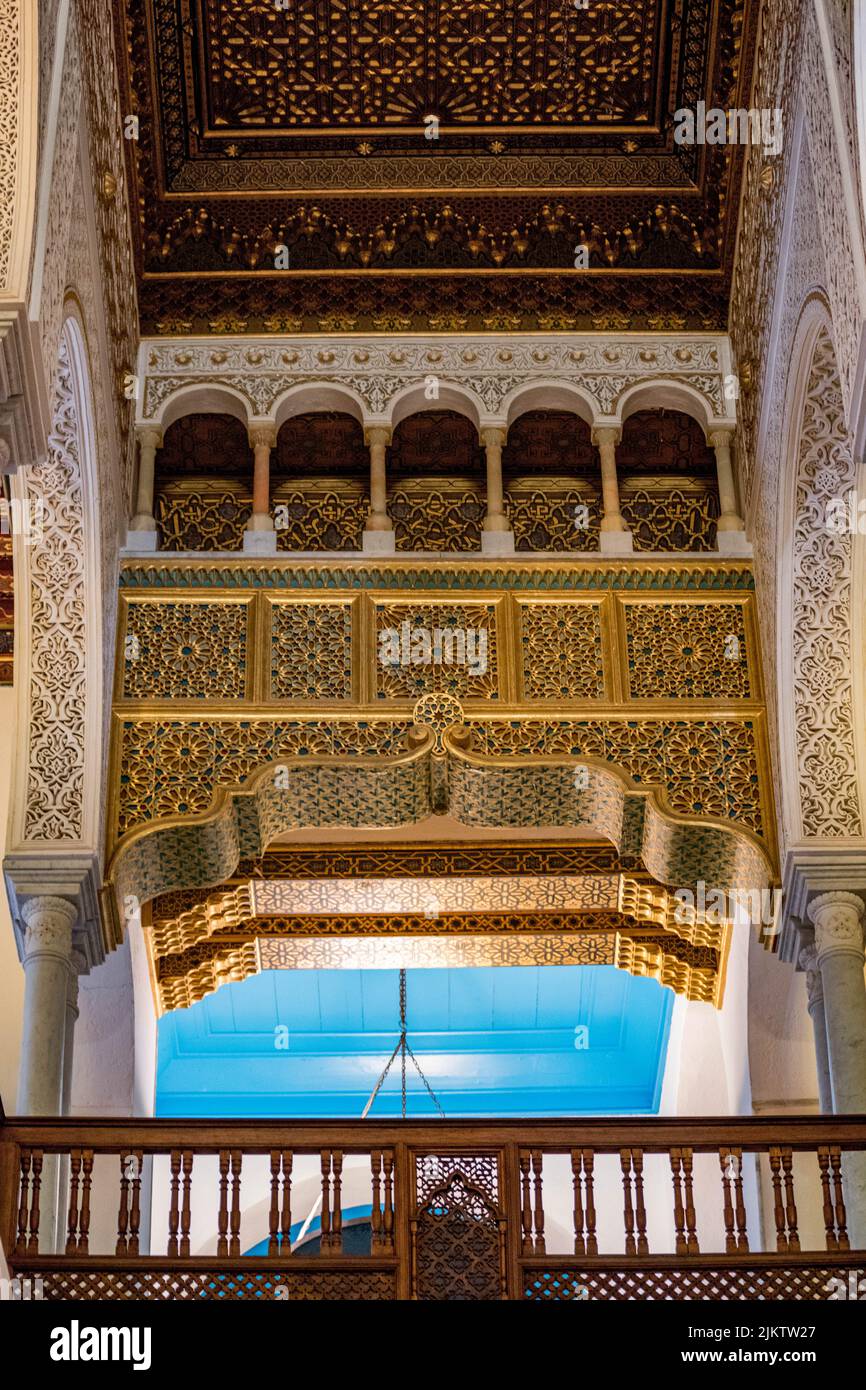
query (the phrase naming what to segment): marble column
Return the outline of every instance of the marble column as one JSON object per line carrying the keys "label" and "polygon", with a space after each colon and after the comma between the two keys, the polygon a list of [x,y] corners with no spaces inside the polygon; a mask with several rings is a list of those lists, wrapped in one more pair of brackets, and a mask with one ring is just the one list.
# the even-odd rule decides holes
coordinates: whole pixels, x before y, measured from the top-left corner
{"label": "marble column", "polygon": [[486,456],[486,513],[483,521],[482,540],[482,552],[496,554],[514,553],[514,540],[509,521],[504,510],[504,494],[502,468],[502,451],[506,438],[506,432],[499,428],[487,428],[480,433]]}
{"label": "marble column", "polygon": [[721,552],[741,551],[747,544],[745,534],[745,523],[738,513],[731,455],[732,430],[718,430],[709,434],[708,441],[715,451],[720,511],[717,523],[717,544]]}
{"label": "marble column", "polygon": [[370,507],[363,537],[363,550],[375,553],[393,553],[395,546],[392,523],[387,511],[386,450],[391,438],[391,432],[388,427],[369,427],[365,432],[365,438],[370,454]]}
{"label": "marble column", "polygon": [[616,447],[621,437],[621,430],[612,426],[592,429],[592,442],[599,449],[603,503],[603,514],[601,522],[601,553],[619,554],[632,552],[632,536],[621,514],[616,462]]}
{"label": "marble column", "polygon": [[275,427],[271,425],[259,425],[249,429],[249,441],[254,453],[254,470],[252,512],[244,532],[243,543],[244,551],[259,554],[276,554],[276,534],[270,510],[270,455],[276,443]]}
{"label": "marble column", "polygon": [[[863,902],[858,895],[841,891],[832,891],[818,896],[809,904],[808,913],[815,930],[816,961],[822,977],[833,1109],[836,1114],[866,1114],[866,982],[864,976]],[[844,1169],[849,1232],[853,1248],[866,1248],[866,1153],[848,1153]]]}
{"label": "marble column", "polygon": [[157,428],[149,427],[138,431],[139,461],[136,512],[130,525],[130,531],[137,533],[132,542],[137,548],[157,549],[157,527],[154,515],[155,465],[157,449],[162,446],[162,432]]}
{"label": "marble column", "polygon": [[86,971],[86,960],[82,953],[73,949],[70,960],[66,1002],[63,1060],[62,1095],[62,1114],[70,1114],[71,1101],[75,1025],[79,1016],[79,976]]}
{"label": "marble column", "polygon": [[64,1057],[70,972],[72,967],[72,931],[77,915],[76,905],[66,899],[54,897],[35,897],[25,901],[20,912],[26,928],[24,946],[25,994],[17,1111],[23,1115],[56,1115],[62,1114]]}
{"label": "marble column", "polygon": [[813,1025],[820,1110],[828,1114],[833,1112],[833,1104],[822,975],[817,960],[817,953],[814,943],[808,943],[799,951],[799,965],[806,975],[808,1010]]}
{"label": "marble column", "polygon": [[[64,1108],[64,1055],[67,1049],[69,987],[73,955],[72,934],[77,915],[77,906],[65,898],[45,896],[26,899],[20,911],[25,926],[24,951],[25,990],[17,1110],[20,1115],[59,1116]],[[64,1221],[58,1216],[63,1189],[61,1163],[57,1156],[47,1155],[42,1164],[39,1243],[41,1253],[55,1252]]]}

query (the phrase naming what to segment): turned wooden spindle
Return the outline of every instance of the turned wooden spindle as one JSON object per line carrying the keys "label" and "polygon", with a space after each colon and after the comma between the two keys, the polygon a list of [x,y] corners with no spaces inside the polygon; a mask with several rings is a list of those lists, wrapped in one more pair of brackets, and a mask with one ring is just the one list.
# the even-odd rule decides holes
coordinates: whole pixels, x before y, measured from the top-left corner
{"label": "turned wooden spindle", "polygon": [[785,1198],[785,1214],[787,1226],[787,1238],[789,1252],[800,1252],[800,1243],[798,1229],[798,1219],[794,1193],[792,1166],[792,1152],[789,1146],[781,1149],[782,1166],[784,1178]]}
{"label": "turned wooden spindle", "polygon": [[282,1150],[282,1204],[280,1222],[280,1243],[281,1253],[287,1257],[291,1252],[291,1178],[293,1166],[293,1153],[289,1150]]}
{"label": "turned wooden spindle", "polygon": [[639,1149],[631,1150],[634,1175],[636,1203],[637,1253],[640,1255],[648,1253],[648,1243],[646,1233],[646,1214],[643,1184],[643,1151]]}
{"label": "turned wooden spindle", "polygon": [[746,1229],[746,1217],[743,1190],[742,1161],[742,1150],[737,1148],[720,1147],[719,1154],[724,1202],[724,1215],[726,1235],[726,1253],[748,1252],[748,1239]]}
{"label": "turned wooden spindle", "polygon": [[89,1254],[90,1198],[94,1157],[93,1150],[84,1149],[82,1155],[81,1208],[79,1220],[79,1231],[77,1243],[77,1254]]}
{"label": "turned wooden spindle", "polygon": [[594,1202],[594,1152],[590,1149],[573,1149],[571,1153],[571,1160],[574,1190],[574,1253],[578,1255],[597,1255],[596,1218]]}
{"label": "turned wooden spindle", "polygon": [[573,1179],[573,1215],[574,1237],[574,1253],[578,1255],[586,1255],[586,1243],[584,1231],[585,1224],[584,1219],[583,1200],[581,1186],[582,1154],[580,1150],[572,1149],[570,1154]]}
{"label": "turned wooden spindle", "polygon": [[191,1223],[190,1199],[191,1195],[191,1178],[193,1163],[193,1151],[184,1149],[182,1156],[183,1191],[181,1216],[179,1253],[181,1257],[190,1257],[190,1240],[189,1236]]}
{"label": "turned wooden spindle", "polygon": [[279,1178],[281,1167],[281,1154],[279,1150],[273,1150],[270,1154],[270,1172],[271,1176],[270,1191],[269,1225],[268,1256],[273,1257],[278,1253],[279,1247],[278,1233],[279,1229]]}
{"label": "turned wooden spindle", "polygon": [[531,1192],[530,1185],[530,1153],[526,1150],[520,1150],[518,1159],[520,1171],[521,1203],[522,1252],[527,1255],[533,1254],[532,1221]]}
{"label": "turned wooden spindle", "polygon": [[[219,1151],[219,1201],[218,1224],[217,1256],[224,1257],[228,1255],[228,1189],[229,1151],[224,1149]],[[172,1168],[174,1173],[174,1154],[172,1154]],[[176,1203],[176,1197],[173,1193],[173,1202]],[[175,1233],[177,1228],[175,1215]]]}
{"label": "turned wooden spindle", "polygon": [[544,1231],[543,1187],[542,1168],[543,1160],[541,1150],[532,1150],[533,1191],[534,1195],[534,1254],[546,1254]]}
{"label": "turned wooden spindle", "polygon": [[772,1146],[768,1150],[772,1181],[774,1204],[774,1215],[776,1230],[776,1245],[777,1253],[788,1253],[788,1244],[785,1227],[785,1211],[782,1199],[781,1176],[781,1156],[780,1149],[776,1146]]}
{"label": "turned wooden spindle", "polygon": [[330,1169],[331,1165],[331,1155],[330,1150],[324,1148],[321,1152],[322,1195],[320,1227],[320,1251],[324,1254],[330,1247],[331,1217],[330,1203],[331,1199]]}
{"label": "turned wooden spindle", "polygon": [[242,1152],[234,1148],[231,1152],[232,1195],[230,1223],[229,1256],[240,1256],[240,1230],[241,1214],[240,1199]]}
{"label": "turned wooden spindle", "polygon": [[41,1186],[41,1177],[43,1162],[43,1151],[35,1148],[32,1152],[32,1170],[29,1217],[29,1228],[27,1244],[27,1254],[39,1254],[39,1237]]}
{"label": "turned wooden spindle", "polygon": [[829,1171],[829,1150],[827,1146],[819,1146],[817,1150],[817,1158],[819,1169],[822,1193],[822,1206],[825,1231],[825,1242],[827,1251],[835,1253],[838,1248],[835,1229],[834,1212],[830,1186]]}
{"label": "turned wooden spindle", "polygon": [[17,1223],[16,1253],[22,1253],[26,1250],[28,1222],[30,1175],[32,1156],[29,1148],[22,1147],[19,1156],[20,1175],[19,1180],[19,1201]]}
{"label": "turned wooden spindle", "polygon": [[631,1168],[631,1149],[621,1149],[620,1154],[623,1186],[624,1204],[625,1252],[628,1256],[636,1254],[636,1245],[634,1233],[634,1215],[632,1201]]}
{"label": "turned wooden spindle", "polygon": [[749,1253],[749,1243],[747,1231],[747,1223],[744,1194],[742,1151],[739,1147],[730,1151],[737,1158],[737,1169],[734,1181],[735,1205],[735,1216],[737,1236],[737,1250],[741,1253]]}
{"label": "turned wooden spindle", "polygon": [[839,1146],[831,1145],[829,1151],[831,1168],[833,1179],[835,1214],[839,1251],[848,1251],[850,1247],[847,1231],[847,1219],[842,1180],[841,1165],[841,1150]]}
{"label": "turned wooden spindle", "polygon": [[79,1187],[82,1158],[81,1149],[73,1149],[70,1153],[70,1184],[67,1219],[67,1236],[65,1250],[67,1255],[76,1253],[77,1244]]}
{"label": "turned wooden spindle", "polygon": [[[685,1229],[685,1207],[682,1186],[682,1149],[672,1148],[669,1155],[671,1167],[674,1199],[675,1243],[675,1254],[687,1254],[688,1244]],[[726,1184],[722,1183],[725,1189],[725,1210],[726,1242],[731,1239],[727,1234],[732,1228],[732,1214]],[[729,1244],[725,1244],[728,1251],[733,1247]]]}
{"label": "turned wooden spindle", "polygon": [[135,1165],[132,1180],[132,1184],[127,1253],[134,1256],[139,1255],[140,1211],[140,1197],[143,1166],[143,1153],[140,1149],[132,1152]]}
{"label": "turned wooden spindle", "polygon": [[334,1150],[332,1154],[333,1188],[333,1201],[332,1226],[330,1244],[331,1251],[335,1253],[342,1251],[342,1202],[341,1179],[343,1159],[342,1151]]}
{"label": "turned wooden spindle", "polygon": [[585,1181],[585,1207],[587,1228],[586,1247],[586,1254],[592,1256],[598,1254],[598,1248],[596,1232],[596,1212],[594,1200],[594,1150],[584,1148],[583,1153],[583,1162]]}
{"label": "turned wooden spindle", "polygon": [[382,1157],[381,1151],[373,1150],[371,1156],[372,1193],[371,1198],[371,1254],[381,1253],[383,1236],[382,1238],[383,1217],[381,1207],[380,1180]]}
{"label": "turned wooden spindle", "polygon": [[394,1226],[394,1183],[393,1178],[395,1161],[393,1151],[387,1149],[383,1154],[384,1192],[383,1197],[383,1250],[388,1253],[393,1254],[395,1249]]}
{"label": "turned wooden spindle", "polygon": [[694,1203],[693,1180],[693,1154],[691,1148],[683,1148],[681,1152],[685,1187],[685,1208],[687,1243],[687,1252],[691,1254],[699,1253],[696,1224],[696,1212]]}
{"label": "turned wooden spindle", "polygon": [[[181,1164],[181,1150],[172,1150],[170,1154],[170,1194],[169,1227],[167,1254],[171,1257],[176,1257],[178,1253],[179,1207],[179,1179]],[[225,1253],[218,1248],[218,1254]]]}
{"label": "turned wooden spindle", "polygon": [[119,1157],[120,1171],[120,1186],[116,1244],[115,1249],[116,1255],[122,1255],[127,1253],[127,1247],[129,1220],[129,1210],[130,1180],[128,1171],[129,1153],[125,1150],[121,1150]]}

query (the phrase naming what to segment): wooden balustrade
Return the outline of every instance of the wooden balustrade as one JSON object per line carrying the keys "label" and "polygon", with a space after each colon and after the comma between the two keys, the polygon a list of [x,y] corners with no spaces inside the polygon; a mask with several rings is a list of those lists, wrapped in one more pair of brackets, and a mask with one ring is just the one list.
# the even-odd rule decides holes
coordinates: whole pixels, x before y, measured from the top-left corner
{"label": "wooden balustrade", "polygon": [[[0,1235],[11,1272],[40,1277],[49,1298],[396,1298],[822,1298],[838,1273],[866,1269],[866,1252],[850,1250],[844,1198],[844,1153],[866,1149],[866,1116],[804,1119],[691,1119],[451,1122],[446,1121],[252,1122],[0,1119]],[[40,1231],[57,1162],[59,1154],[66,1208],[60,1254],[40,1248]],[[346,1201],[357,1213],[360,1188],[370,1253],[346,1252]],[[319,1210],[318,1252],[291,1238],[319,1188],[305,1227]],[[164,1222],[160,1231],[152,1195],[160,1163]],[[758,1186],[762,1185],[769,1232],[756,1220]]]}

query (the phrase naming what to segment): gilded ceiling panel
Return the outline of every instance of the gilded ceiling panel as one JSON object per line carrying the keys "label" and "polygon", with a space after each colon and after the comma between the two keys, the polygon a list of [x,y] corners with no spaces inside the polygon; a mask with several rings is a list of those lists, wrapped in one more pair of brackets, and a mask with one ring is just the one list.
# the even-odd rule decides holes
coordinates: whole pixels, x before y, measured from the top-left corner
{"label": "gilded ceiling panel", "polygon": [[[145,331],[301,331],[615,328],[617,316],[636,328],[723,328],[743,151],[736,145],[679,145],[674,140],[674,111],[706,101],[708,106],[748,106],[757,0],[590,0],[586,8],[561,0],[366,0],[363,4],[245,0],[115,0],[123,111],[138,118],[137,138],[126,141]],[[574,268],[577,243],[589,248],[589,270]]]}

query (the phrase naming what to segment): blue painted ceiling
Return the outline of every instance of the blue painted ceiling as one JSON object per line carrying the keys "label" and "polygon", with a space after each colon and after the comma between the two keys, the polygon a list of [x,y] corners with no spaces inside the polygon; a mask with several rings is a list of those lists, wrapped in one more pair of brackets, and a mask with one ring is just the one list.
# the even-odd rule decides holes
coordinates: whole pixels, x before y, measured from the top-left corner
{"label": "blue painted ceiling", "polygon": [[[448,1117],[652,1114],[658,1109],[674,995],[653,981],[635,978],[610,966],[561,967],[422,969],[407,971],[408,1040]],[[398,972],[391,970],[272,971],[226,986],[193,1007],[166,1015],[159,1023],[157,1114],[167,1116],[231,1117],[359,1117],[398,1036]],[[391,1118],[400,1114],[398,1058],[371,1114]],[[422,1117],[436,1112],[410,1062],[407,1074],[408,1114]]]}

